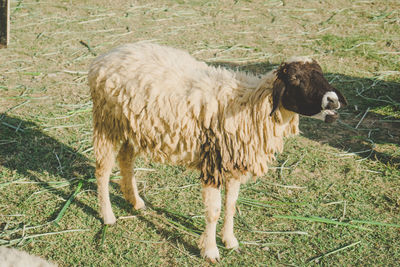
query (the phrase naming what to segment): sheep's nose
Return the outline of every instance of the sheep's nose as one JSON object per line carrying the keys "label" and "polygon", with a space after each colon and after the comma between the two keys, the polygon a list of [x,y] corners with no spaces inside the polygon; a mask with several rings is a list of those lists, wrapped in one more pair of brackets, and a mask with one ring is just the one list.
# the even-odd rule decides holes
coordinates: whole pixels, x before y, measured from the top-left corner
{"label": "sheep's nose", "polygon": [[322,108],[325,109],[332,110],[341,108],[340,107],[340,103],[337,94],[334,92],[330,91],[325,94],[322,101]]}
{"label": "sheep's nose", "polygon": [[328,104],[326,108],[329,109],[339,109],[340,107],[340,105],[339,100],[331,97],[328,97],[327,100],[328,100]]}
{"label": "sheep's nose", "polygon": [[340,108],[340,104],[337,98],[327,97],[327,106],[326,108],[331,110],[334,109],[338,109]]}

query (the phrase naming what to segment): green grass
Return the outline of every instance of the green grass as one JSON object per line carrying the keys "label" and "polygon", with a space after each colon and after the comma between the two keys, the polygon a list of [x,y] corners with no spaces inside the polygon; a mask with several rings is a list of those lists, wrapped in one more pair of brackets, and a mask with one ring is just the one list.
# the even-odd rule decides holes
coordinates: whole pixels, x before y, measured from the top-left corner
{"label": "green grass", "polygon": [[0,51],[0,245],[13,246],[56,262],[61,266],[194,266],[207,265],[199,255],[197,241],[205,226],[198,174],[183,167],[160,164],[141,158],[136,163],[140,192],[147,204],[147,210],[135,212],[123,198],[118,186],[119,172],[114,168],[111,195],[114,212],[119,219],[116,225],[104,228],[98,214],[91,136],[91,103],[86,77],[89,64],[95,57],[120,44],[142,40],[149,40],[187,50],[198,58],[214,65],[220,65],[260,74],[266,72],[293,55],[309,55],[319,61],[329,81],[346,95],[350,105],[341,111],[341,120],[331,126],[305,117],[301,119],[301,136],[287,140],[283,154],[279,155],[267,176],[242,186],[235,223],[235,232],[241,243],[241,254],[223,248],[221,240],[217,239],[222,258],[220,266],[314,266],[396,266],[400,260],[400,216],[400,4],[396,1],[284,1],[278,0],[254,1],[166,1],[74,1],[40,2],[30,1],[11,1],[11,47]]}

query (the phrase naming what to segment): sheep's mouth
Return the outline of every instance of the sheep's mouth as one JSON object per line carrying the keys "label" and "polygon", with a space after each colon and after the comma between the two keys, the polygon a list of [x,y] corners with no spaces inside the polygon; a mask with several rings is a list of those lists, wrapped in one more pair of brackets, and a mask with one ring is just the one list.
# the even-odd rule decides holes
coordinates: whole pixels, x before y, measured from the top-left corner
{"label": "sheep's mouth", "polygon": [[327,123],[331,123],[335,121],[339,118],[339,115],[337,111],[333,109],[325,109],[320,112],[314,115],[310,116],[311,117],[317,119],[322,120]]}
{"label": "sheep's mouth", "polygon": [[331,123],[335,121],[339,118],[339,113],[335,110],[327,110],[329,109],[322,111],[326,114],[325,117],[324,121],[327,123]]}

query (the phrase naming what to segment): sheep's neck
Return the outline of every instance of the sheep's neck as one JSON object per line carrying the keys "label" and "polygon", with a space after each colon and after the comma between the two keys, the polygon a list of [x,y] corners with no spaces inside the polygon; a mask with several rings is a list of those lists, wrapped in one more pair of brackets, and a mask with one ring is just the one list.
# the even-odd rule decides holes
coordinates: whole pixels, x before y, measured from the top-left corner
{"label": "sheep's neck", "polygon": [[224,129],[221,131],[225,136],[221,140],[223,149],[234,161],[233,168],[237,168],[248,171],[257,176],[265,174],[268,168],[267,164],[274,160],[276,152],[281,152],[283,148],[283,137],[289,135],[298,133],[298,115],[281,107],[277,110],[273,116],[269,115],[272,109],[272,98],[271,77],[267,77],[259,81],[265,84],[262,84],[256,88],[240,88],[235,98],[226,107],[225,116],[221,125]]}

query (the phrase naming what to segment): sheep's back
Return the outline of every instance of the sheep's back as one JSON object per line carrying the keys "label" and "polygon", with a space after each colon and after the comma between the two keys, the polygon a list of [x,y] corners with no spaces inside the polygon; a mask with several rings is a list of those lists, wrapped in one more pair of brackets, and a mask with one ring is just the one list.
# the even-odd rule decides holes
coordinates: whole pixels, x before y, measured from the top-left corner
{"label": "sheep's back", "polygon": [[207,66],[204,62],[199,62],[184,51],[152,44],[129,44],[115,49],[95,60],[89,71],[89,82],[94,105],[94,119],[95,125],[114,131],[109,135],[116,145],[123,140],[129,140],[134,143],[137,153],[144,152],[161,161],[171,161],[175,163],[191,163],[196,165],[204,131],[202,129],[209,127],[213,116],[217,113],[219,104],[218,99],[219,95],[227,96],[231,93],[227,84],[226,80],[231,82],[233,74],[227,71]]}

